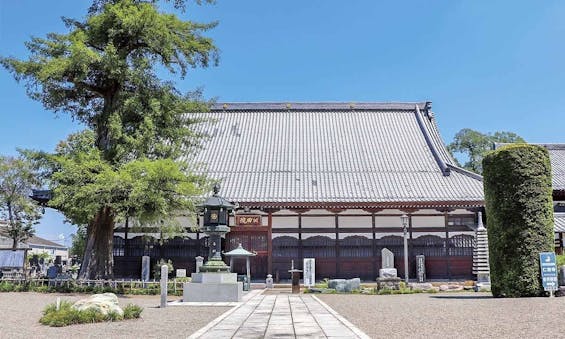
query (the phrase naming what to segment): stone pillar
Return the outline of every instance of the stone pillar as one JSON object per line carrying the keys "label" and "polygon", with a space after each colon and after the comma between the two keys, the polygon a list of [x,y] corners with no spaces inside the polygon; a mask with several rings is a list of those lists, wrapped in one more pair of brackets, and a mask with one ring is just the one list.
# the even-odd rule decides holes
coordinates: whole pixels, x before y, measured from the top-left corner
{"label": "stone pillar", "polygon": [[195,258],[196,264],[196,273],[199,273],[200,272],[200,268],[203,264],[203,262],[204,258],[200,256],[198,256]]}
{"label": "stone pillar", "polygon": [[160,280],[161,293],[160,308],[165,308],[167,304],[167,300],[168,286],[167,287],[168,279],[168,266],[166,265],[162,265],[161,268],[161,282]]}
{"label": "stone pillar", "polygon": [[150,273],[150,257],[148,256],[142,256],[141,278],[141,279],[144,283],[145,282],[149,281]]}

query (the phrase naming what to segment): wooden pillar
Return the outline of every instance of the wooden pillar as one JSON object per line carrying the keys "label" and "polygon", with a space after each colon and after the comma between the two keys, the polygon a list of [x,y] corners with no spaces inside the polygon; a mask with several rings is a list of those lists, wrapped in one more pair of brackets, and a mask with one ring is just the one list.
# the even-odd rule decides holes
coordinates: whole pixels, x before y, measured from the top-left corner
{"label": "wooden pillar", "polygon": [[125,223],[124,246],[124,257],[130,256],[129,255],[129,242],[128,238],[129,224],[129,217],[126,217]]}
{"label": "wooden pillar", "polygon": [[268,230],[267,241],[268,261],[267,265],[268,265],[267,269],[267,273],[269,274],[273,274],[272,269],[273,269],[272,260],[272,211],[268,211]]}
{"label": "wooden pillar", "polygon": [[340,277],[340,264],[341,262],[340,257],[339,236],[339,218],[337,212],[335,215],[335,245],[336,265],[336,277]]}
{"label": "wooden pillar", "polygon": [[408,248],[409,262],[409,270],[410,274],[409,276],[418,278],[416,276],[416,269],[412,270],[412,267],[415,267],[415,257],[413,254],[413,235],[412,218],[412,214],[408,214],[409,220],[408,230],[409,232]]}
{"label": "wooden pillar", "polygon": [[372,212],[371,216],[372,222],[372,274],[375,279],[377,276],[377,269],[376,269],[378,253],[377,254],[376,237],[376,225],[375,212]]}
{"label": "wooden pillar", "polygon": [[298,251],[299,261],[302,262],[304,257],[303,251],[302,232],[302,213],[300,210],[298,213],[298,241],[299,247]]}
{"label": "wooden pillar", "polygon": [[449,256],[449,233],[448,226],[449,228],[448,221],[448,213],[447,209],[444,213],[444,217],[445,235],[445,255],[446,265],[447,275],[448,279],[451,279],[450,254]]}

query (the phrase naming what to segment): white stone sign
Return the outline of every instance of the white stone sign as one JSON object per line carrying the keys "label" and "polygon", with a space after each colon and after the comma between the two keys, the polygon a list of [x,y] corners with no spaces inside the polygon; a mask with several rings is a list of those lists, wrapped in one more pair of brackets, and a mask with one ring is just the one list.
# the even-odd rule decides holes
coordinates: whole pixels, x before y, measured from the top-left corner
{"label": "white stone sign", "polygon": [[186,269],[177,269],[176,272],[176,277],[178,278],[182,278],[186,277]]}
{"label": "white stone sign", "polygon": [[304,258],[303,265],[303,275],[304,285],[308,287],[311,287],[315,285],[315,258]]}

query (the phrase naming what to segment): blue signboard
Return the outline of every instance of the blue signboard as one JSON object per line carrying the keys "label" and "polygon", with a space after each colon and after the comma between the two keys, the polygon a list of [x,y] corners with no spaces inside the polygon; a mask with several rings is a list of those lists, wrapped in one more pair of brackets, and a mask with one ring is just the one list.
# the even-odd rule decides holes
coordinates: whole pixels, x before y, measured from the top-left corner
{"label": "blue signboard", "polygon": [[557,270],[556,265],[556,260],[555,253],[551,252],[543,252],[539,254],[540,258],[540,266],[543,286],[545,291],[553,291],[557,290],[558,286]]}

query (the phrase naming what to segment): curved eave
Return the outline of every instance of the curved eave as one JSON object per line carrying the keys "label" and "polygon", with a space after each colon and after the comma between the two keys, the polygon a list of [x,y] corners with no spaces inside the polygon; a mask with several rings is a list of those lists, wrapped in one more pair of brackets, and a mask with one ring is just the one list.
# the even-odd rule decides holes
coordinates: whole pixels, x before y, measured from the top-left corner
{"label": "curved eave", "polygon": [[405,209],[409,208],[424,209],[462,208],[477,208],[484,207],[484,200],[462,200],[460,201],[436,201],[388,202],[329,202],[325,203],[321,202],[248,202],[239,201],[239,207],[247,207],[255,209],[267,208],[280,209],[295,209],[299,208],[310,209],[316,208],[325,209]]}

